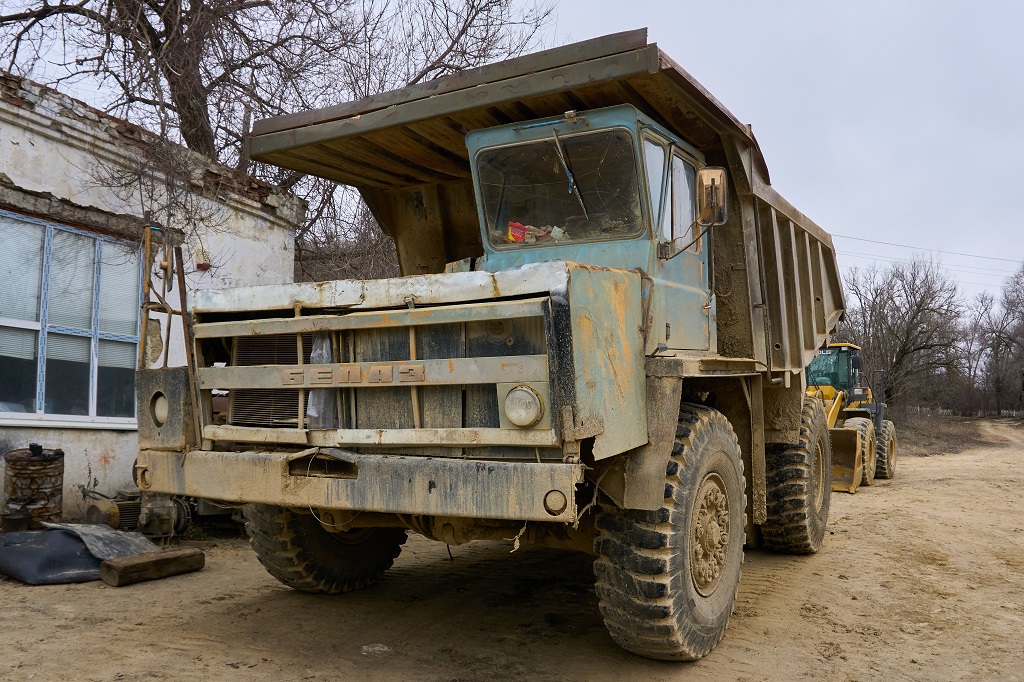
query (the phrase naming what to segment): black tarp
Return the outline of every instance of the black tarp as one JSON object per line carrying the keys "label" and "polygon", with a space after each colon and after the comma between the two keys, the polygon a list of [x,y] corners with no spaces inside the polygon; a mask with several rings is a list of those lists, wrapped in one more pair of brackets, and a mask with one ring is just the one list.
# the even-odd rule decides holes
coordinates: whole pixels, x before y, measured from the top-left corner
{"label": "black tarp", "polygon": [[17,532],[0,534],[0,574],[34,585],[74,583],[98,580],[100,564],[103,560],[153,551],[159,548],[140,533],[117,531],[103,525],[83,524],[47,524],[47,530]]}

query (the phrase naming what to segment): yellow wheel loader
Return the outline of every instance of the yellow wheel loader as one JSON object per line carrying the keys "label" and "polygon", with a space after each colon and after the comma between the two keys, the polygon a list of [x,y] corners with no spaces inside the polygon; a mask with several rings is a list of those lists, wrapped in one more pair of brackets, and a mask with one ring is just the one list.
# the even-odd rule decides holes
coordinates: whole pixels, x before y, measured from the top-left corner
{"label": "yellow wheel loader", "polygon": [[850,343],[831,343],[819,350],[818,354],[806,368],[807,396],[821,400],[826,413],[832,448],[832,490],[854,493],[859,485],[871,485],[876,478],[892,478],[895,470],[896,446],[896,431],[893,423],[885,419],[885,402],[875,402],[871,389],[861,386],[861,367],[860,348]]}

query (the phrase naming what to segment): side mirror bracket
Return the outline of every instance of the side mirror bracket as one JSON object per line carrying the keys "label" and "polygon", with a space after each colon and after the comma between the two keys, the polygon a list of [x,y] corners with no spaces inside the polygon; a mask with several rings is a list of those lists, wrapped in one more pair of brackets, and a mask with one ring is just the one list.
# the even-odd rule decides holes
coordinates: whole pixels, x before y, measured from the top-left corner
{"label": "side mirror bracket", "polygon": [[658,258],[665,260],[670,260],[687,249],[707,232],[712,227],[727,223],[728,183],[726,170],[721,167],[705,167],[697,170],[695,198],[696,208],[696,219],[693,224],[703,228],[699,235],[683,247],[675,247],[676,240],[660,243],[658,247]]}
{"label": "side mirror bracket", "polygon": [[728,182],[726,170],[721,167],[705,167],[697,170],[696,186],[697,224],[703,227],[709,227],[721,225],[727,222]]}

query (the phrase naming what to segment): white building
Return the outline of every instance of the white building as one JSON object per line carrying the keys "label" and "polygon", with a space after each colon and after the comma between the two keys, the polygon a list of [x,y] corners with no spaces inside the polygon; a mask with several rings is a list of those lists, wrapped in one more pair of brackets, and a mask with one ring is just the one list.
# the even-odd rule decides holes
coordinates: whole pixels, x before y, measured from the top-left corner
{"label": "white building", "polygon": [[[65,450],[64,509],[66,519],[82,516],[86,503],[82,489],[94,489],[107,495],[132,487],[131,472],[137,449],[134,387],[141,323],[143,209],[148,200],[142,189],[135,197],[103,180],[119,169],[136,169],[157,140],[144,131],[50,89],[0,72],[0,453],[34,443]],[[211,226],[192,233],[186,244],[186,286],[208,288],[292,281],[294,227],[303,218],[304,204],[294,197],[250,177],[178,149],[194,166],[187,211],[198,211]],[[179,324],[166,333],[167,317],[159,313],[148,329],[150,361],[162,364],[160,337],[171,340],[167,349],[171,366],[184,364],[183,342]],[[177,309],[180,296],[172,288],[166,301]]]}

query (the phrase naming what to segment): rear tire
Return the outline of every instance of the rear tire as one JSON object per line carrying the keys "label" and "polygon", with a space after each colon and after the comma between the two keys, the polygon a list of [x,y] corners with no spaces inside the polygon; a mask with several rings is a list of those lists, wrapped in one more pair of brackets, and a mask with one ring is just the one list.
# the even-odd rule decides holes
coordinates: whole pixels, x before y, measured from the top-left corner
{"label": "rear tire", "polygon": [[625,510],[608,504],[595,519],[599,532],[595,542],[596,559],[594,566],[599,606],[610,635],[620,646],[639,655],[664,660],[695,660],[707,654],[721,639],[731,614],[741,573],[745,535],[745,493],[742,458],[735,433],[724,414],[702,405],[682,404],[672,455],[667,465],[664,504],[655,511]]}
{"label": "rear tire", "polygon": [[298,513],[285,508],[271,505],[251,504],[244,507],[245,527],[258,559],[270,574],[286,585],[300,591],[327,594],[334,594],[363,588],[375,582],[392,565],[407,537],[405,529],[389,528],[368,528],[336,533],[326,530],[312,514]]}
{"label": "rear tire", "polygon": [[882,479],[892,479],[895,473],[897,446],[895,425],[890,421],[884,421],[882,428],[878,436],[876,454],[877,467],[876,472],[876,477]]}
{"label": "rear tire", "polygon": [[821,400],[805,396],[801,415],[800,442],[795,445],[772,444],[766,448],[767,502],[767,518],[761,529],[764,546],[771,551],[790,554],[811,554],[819,550],[824,538],[830,505],[832,453],[825,412]]}
{"label": "rear tire", "polygon": [[861,442],[860,456],[862,465],[861,485],[868,486],[872,485],[876,476],[877,456],[876,435],[873,422],[869,419],[864,417],[855,417],[846,420],[843,425],[844,428],[856,429],[860,432]]}

